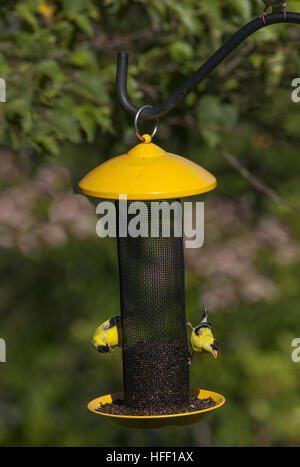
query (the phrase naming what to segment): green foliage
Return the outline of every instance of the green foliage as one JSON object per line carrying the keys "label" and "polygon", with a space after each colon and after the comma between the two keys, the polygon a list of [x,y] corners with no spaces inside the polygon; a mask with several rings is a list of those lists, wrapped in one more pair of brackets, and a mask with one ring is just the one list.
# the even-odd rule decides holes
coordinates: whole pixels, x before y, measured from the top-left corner
{"label": "green foliage", "polygon": [[223,134],[231,131],[237,123],[237,109],[234,105],[227,103],[222,103],[218,97],[207,95],[202,97],[197,105],[197,120],[200,126],[202,135],[204,139],[209,145],[214,146],[220,143]]}

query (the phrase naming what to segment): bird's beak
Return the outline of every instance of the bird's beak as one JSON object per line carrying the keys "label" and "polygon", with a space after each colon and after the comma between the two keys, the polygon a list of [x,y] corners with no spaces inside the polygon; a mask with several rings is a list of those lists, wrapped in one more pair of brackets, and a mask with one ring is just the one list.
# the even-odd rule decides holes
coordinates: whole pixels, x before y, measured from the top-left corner
{"label": "bird's beak", "polygon": [[213,349],[212,352],[212,353],[215,359],[216,357],[217,359],[218,353],[218,351]]}

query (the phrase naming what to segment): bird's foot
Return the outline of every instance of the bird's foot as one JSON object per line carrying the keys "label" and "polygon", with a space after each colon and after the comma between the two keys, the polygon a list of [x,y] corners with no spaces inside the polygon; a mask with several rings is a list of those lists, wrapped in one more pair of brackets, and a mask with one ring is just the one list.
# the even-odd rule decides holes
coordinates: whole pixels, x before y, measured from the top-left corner
{"label": "bird's foot", "polygon": [[266,14],[267,15],[265,11],[264,10],[260,16],[260,18],[263,22],[265,26],[266,23],[266,19],[265,21]]}

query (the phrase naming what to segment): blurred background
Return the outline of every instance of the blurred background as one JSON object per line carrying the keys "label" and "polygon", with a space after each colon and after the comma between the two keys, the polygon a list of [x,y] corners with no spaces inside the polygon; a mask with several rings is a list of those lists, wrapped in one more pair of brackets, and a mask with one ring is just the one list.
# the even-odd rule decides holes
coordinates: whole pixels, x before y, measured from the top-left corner
{"label": "blurred background", "polygon": [[[114,89],[116,53],[123,50],[130,51],[129,95],[137,105],[157,104],[167,97],[235,31],[263,11],[263,0],[72,0],[26,0],[0,2],[0,69],[7,86],[7,102],[0,104],[0,335],[7,342],[7,363],[0,364],[0,446],[213,446],[300,445],[300,364],[291,360],[291,341],[300,335],[300,216],[299,151],[300,105],[291,101],[292,80],[300,76],[300,26],[279,24],[262,29],[244,43],[175,110],[160,120],[156,143],[171,152],[183,155],[201,164],[218,178],[216,191],[196,199],[205,202],[205,246],[200,249],[186,251],[186,316],[195,324],[200,321],[202,303],[206,304],[221,351],[217,360],[196,355],[191,368],[191,386],[214,390],[226,396],[227,404],[203,422],[186,428],[159,431],[126,430],[110,424],[86,410],[86,404],[96,396],[120,390],[122,386],[121,351],[102,356],[92,348],[90,340],[95,328],[106,319],[119,313],[119,292],[116,244],[115,239],[98,239],[95,230],[96,222],[95,203],[79,193],[76,183],[92,168],[111,157],[123,153],[137,143],[133,128],[133,119],[119,108]],[[288,10],[300,12],[299,1],[288,1]],[[153,122],[144,122],[144,129],[150,131]]]}

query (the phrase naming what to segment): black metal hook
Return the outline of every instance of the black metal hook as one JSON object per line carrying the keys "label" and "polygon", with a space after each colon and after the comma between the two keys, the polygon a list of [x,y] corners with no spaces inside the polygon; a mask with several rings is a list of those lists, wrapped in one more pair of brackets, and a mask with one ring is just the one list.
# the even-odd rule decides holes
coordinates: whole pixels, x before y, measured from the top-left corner
{"label": "black metal hook", "polygon": [[[238,31],[228,40],[185,82],[166,100],[159,105],[145,110],[141,113],[140,118],[146,120],[151,120],[162,116],[168,113],[194,89],[202,81],[242,42],[253,33],[262,28],[269,25],[279,23],[286,23],[300,24],[300,13],[288,12],[285,20],[283,13],[278,13],[274,14],[270,14],[265,17],[265,25],[261,18],[257,18],[247,24]],[[116,87],[117,98],[124,111],[134,116],[137,112],[140,109],[132,103],[127,93],[128,56],[128,52],[119,52],[117,56]]]}

